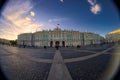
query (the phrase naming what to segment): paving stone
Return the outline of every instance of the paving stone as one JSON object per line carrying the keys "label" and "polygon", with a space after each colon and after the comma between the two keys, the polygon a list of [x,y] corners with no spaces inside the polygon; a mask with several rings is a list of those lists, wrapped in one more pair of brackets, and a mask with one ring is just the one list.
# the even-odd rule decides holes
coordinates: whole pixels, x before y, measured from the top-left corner
{"label": "paving stone", "polygon": [[14,56],[8,56],[6,57],[1,59],[0,64],[2,65],[2,69],[4,73],[8,79],[9,80],[47,80],[48,74],[50,70],[51,64],[45,63],[41,63],[29,61],[25,59]]}
{"label": "paving stone", "polygon": [[61,49],[61,53],[64,59],[71,58],[83,57],[84,56],[95,54],[96,53],[88,52],[84,52],[74,51],[64,50],[62,51]]}
{"label": "paving stone", "polygon": [[103,76],[102,75],[108,67],[109,62],[111,58],[111,55],[107,55],[103,54],[102,55],[95,57],[94,58],[79,62],[78,60],[78,62],[66,63],[67,66],[69,71],[70,71],[71,75],[73,79],[74,80],[101,80],[99,79]]}
{"label": "paving stone", "polygon": [[[46,59],[53,60],[55,53],[55,48],[46,48],[48,49],[40,48],[22,48],[12,47],[4,46],[0,46],[0,63],[2,70],[8,79],[9,80],[47,80],[51,67],[51,62],[49,63],[39,62],[39,59]],[[106,52],[106,54],[103,54],[86,60],[74,62],[66,63],[66,65],[71,75],[73,80],[100,80],[100,78],[103,74],[107,68],[109,63],[112,56],[112,53],[114,53],[113,49],[111,50]],[[81,50],[88,50],[92,51],[101,52],[101,50],[104,50],[112,46],[113,45],[105,45],[102,47],[99,46],[95,47],[87,47],[83,48],[83,47],[79,49],[74,47],[64,48],[60,48],[61,55],[63,56],[63,59],[69,58],[73,58],[82,57],[88,55],[96,54],[96,53],[80,51]],[[26,59],[28,58],[33,58],[31,59]],[[62,59],[63,63],[61,64],[64,64],[64,62]],[[55,59],[54,61],[56,61]],[[3,49],[5,50],[2,50]],[[108,54],[109,53],[111,54]]]}

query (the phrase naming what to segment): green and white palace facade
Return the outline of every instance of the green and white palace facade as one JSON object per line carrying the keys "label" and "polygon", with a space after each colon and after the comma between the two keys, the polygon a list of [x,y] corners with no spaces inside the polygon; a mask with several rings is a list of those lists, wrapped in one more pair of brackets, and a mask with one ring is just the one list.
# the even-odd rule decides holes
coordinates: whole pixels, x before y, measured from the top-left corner
{"label": "green and white palace facade", "polygon": [[58,28],[56,28],[52,30],[46,30],[38,31],[34,33],[23,33],[18,35],[17,44],[19,45],[34,46],[40,47],[41,46],[48,46],[53,47],[57,45],[58,46],[74,46],[81,45],[79,46],[84,45],[99,44],[100,44],[102,39],[104,38],[98,34],[90,32],[82,32],[71,30],[61,30],[61,29],[57,27]]}

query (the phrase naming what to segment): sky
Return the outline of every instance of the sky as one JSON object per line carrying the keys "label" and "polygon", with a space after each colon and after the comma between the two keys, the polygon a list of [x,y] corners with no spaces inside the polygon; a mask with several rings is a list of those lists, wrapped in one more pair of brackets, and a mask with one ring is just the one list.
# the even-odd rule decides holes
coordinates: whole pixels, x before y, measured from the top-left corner
{"label": "sky", "polygon": [[8,0],[6,4],[3,7],[0,13],[0,38],[4,38],[6,39],[13,40],[17,39],[17,35],[23,33],[28,33],[32,32],[33,33],[37,31],[47,30],[56,28],[57,24],[60,24],[59,27],[64,30],[65,29],[72,30],[76,30],[82,32],[92,32],[100,34],[102,36],[104,36],[110,32],[117,29],[120,29],[120,17],[116,7],[113,3],[112,0]]}

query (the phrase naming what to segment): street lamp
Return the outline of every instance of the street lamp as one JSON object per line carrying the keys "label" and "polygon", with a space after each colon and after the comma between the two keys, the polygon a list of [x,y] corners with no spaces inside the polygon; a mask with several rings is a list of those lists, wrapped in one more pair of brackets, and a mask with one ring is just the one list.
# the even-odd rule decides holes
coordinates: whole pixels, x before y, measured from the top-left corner
{"label": "street lamp", "polygon": [[85,41],[84,38],[84,32],[82,33],[82,37],[83,47],[85,43],[83,42]]}

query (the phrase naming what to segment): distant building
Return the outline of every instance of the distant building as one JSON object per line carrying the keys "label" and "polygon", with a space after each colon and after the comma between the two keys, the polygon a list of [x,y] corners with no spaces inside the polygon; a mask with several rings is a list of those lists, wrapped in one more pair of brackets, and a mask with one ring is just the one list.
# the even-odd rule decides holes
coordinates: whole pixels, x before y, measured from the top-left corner
{"label": "distant building", "polygon": [[10,40],[5,39],[1,38],[0,39],[0,44],[10,44]]}
{"label": "distant building", "polygon": [[104,38],[98,34],[93,33],[89,32],[82,32],[70,30],[61,30],[61,29],[57,27],[58,28],[56,28],[52,30],[46,30],[40,31],[33,33],[27,33],[19,34],[18,37],[17,44],[19,45],[34,46],[52,46],[50,47],[59,46],[71,46],[84,45],[99,44],[100,44],[102,39]]}
{"label": "distant building", "polygon": [[116,42],[120,41],[120,29],[113,31],[106,35],[106,38],[107,42]]}

